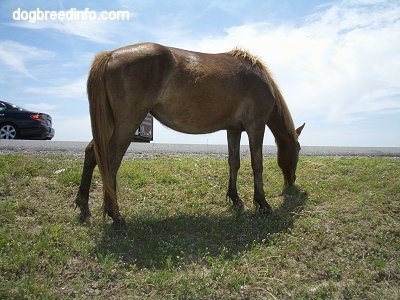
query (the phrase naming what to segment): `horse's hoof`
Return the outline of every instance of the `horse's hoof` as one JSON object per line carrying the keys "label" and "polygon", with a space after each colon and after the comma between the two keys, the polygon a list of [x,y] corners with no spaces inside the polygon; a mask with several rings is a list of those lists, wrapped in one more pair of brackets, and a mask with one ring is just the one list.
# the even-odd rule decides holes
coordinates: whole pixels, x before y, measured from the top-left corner
{"label": "horse's hoof", "polygon": [[118,217],[114,218],[113,225],[114,228],[118,230],[123,229],[125,229],[127,226],[125,221],[122,216],[116,216]]}
{"label": "horse's hoof", "polygon": [[80,214],[79,219],[80,223],[88,225],[91,225],[92,223],[92,218],[91,214]]}
{"label": "horse's hoof", "polygon": [[260,207],[259,210],[262,215],[266,217],[272,214],[272,212],[273,212],[271,207],[269,206],[263,206],[265,207]]}
{"label": "horse's hoof", "polygon": [[238,204],[233,204],[232,206],[232,210],[236,213],[243,213],[245,210],[245,205],[242,203]]}

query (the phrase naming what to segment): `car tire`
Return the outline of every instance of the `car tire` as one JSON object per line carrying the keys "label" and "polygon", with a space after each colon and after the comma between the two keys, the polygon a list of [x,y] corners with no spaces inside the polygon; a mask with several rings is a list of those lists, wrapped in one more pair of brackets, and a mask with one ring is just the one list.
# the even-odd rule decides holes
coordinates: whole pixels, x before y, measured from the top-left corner
{"label": "car tire", "polygon": [[18,136],[18,129],[14,124],[6,123],[1,125],[0,126],[0,139],[16,139]]}

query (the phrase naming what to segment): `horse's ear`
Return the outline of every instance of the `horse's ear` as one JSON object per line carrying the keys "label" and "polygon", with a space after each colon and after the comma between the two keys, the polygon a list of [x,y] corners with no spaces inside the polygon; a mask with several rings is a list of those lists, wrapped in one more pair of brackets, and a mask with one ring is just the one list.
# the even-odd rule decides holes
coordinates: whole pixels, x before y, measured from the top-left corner
{"label": "horse's ear", "polygon": [[301,133],[305,125],[305,123],[302,124],[304,125],[302,125],[296,129],[297,136],[299,136]]}

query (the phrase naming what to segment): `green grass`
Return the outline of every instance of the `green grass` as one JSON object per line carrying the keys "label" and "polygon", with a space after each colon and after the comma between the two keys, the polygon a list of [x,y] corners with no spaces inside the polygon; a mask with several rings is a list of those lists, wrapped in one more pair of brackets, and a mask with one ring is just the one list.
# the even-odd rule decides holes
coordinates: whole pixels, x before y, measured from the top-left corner
{"label": "green grass", "polygon": [[231,210],[230,202],[225,199],[228,173],[227,159],[222,157],[186,156],[132,158],[125,160],[119,174],[119,202],[121,211],[127,222],[127,230],[114,231],[110,219],[102,220],[101,182],[96,168],[92,186],[90,203],[95,222],[90,226],[80,225],[73,201],[79,184],[82,158],[53,155],[0,154],[0,299],[257,299],[398,299],[400,292],[400,216],[400,160],[396,158],[374,158],[304,157],[300,160],[297,175],[299,187],[288,190],[282,197],[282,176],[274,158],[265,158],[264,167],[265,188],[269,203],[274,207],[274,214],[266,219],[253,209],[252,200],[253,184],[249,158],[243,159],[238,182],[239,192],[247,207],[246,212],[238,214]]}

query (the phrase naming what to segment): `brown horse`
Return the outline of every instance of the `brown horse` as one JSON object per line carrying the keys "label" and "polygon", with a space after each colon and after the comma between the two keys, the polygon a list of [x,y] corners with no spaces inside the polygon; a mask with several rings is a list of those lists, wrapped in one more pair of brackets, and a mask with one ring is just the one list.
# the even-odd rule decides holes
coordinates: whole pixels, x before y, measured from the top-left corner
{"label": "brown horse", "polygon": [[295,129],[290,113],[284,100],[268,69],[257,58],[242,50],[234,50],[228,53],[212,54],[201,53],[168,47],[152,43],[144,43],[125,47],[109,52],[102,52],[96,56],[90,70],[87,84],[93,139],[86,148],[82,178],[76,201],[81,211],[81,221],[90,221],[90,212],[88,203],[89,189],[94,168],[97,163],[102,178],[104,195],[104,213],[109,215],[117,227],[126,224],[118,209],[116,187],[116,176],[124,155],[138,126],[149,112],[163,124],[177,131],[192,134],[209,133],[225,129],[227,133],[230,172],[227,196],[231,199],[235,208],[242,209],[244,205],[237,192],[236,182],[240,163],[239,151],[241,134],[244,130],[248,133],[251,155],[251,163],[254,175],[254,202],[264,214],[269,214],[272,210],[265,198],[262,175],[263,169],[263,161],[262,149],[265,124],[269,127],[275,138],[278,150],[278,163],[283,173],[285,185],[294,185],[300,146],[297,140],[304,126]]}

